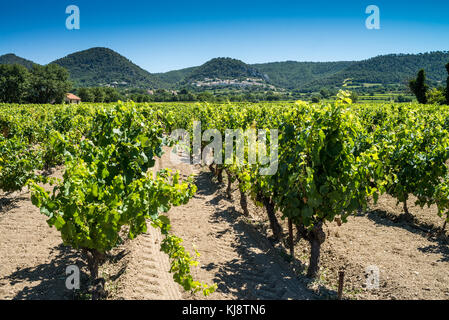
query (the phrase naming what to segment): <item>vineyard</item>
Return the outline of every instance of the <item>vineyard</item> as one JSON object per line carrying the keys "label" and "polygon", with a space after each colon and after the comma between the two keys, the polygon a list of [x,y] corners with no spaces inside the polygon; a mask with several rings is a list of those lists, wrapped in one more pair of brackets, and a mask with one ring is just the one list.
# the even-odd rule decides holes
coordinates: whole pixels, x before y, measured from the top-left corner
{"label": "vineyard", "polygon": [[[449,257],[446,224],[449,219],[449,110],[447,106],[408,104],[352,104],[348,93],[341,91],[336,102],[327,104],[291,103],[235,103],[231,104],[167,103],[137,104],[133,103],[64,105],[0,105],[0,236],[0,253],[8,261],[0,272],[0,298],[34,298],[23,288],[16,292],[13,286],[28,279],[30,288],[44,276],[28,277],[29,273],[38,272],[39,261],[22,261],[45,246],[57,246],[69,261],[83,261],[86,272],[80,291],[70,298],[113,299],[117,297],[141,298],[149,295],[113,288],[127,285],[136,288],[151,281],[150,273],[170,274],[170,299],[300,299],[335,298],[338,271],[346,270],[345,297],[354,299],[413,298],[448,299]],[[188,133],[188,144],[198,145],[202,154],[212,155],[216,163],[189,164],[169,162],[170,154],[178,141],[171,133],[180,129]],[[226,146],[226,130],[255,130],[256,149],[247,141],[241,146],[233,145],[232,159],[210,148],[211,138],[208,133],[213,132],[215,145]],[[380,268],[380,287],[369,291],[365,286],[365,268],[372,265]],[[65,265],[47,262],[45,272],[64,278],[56,281],[65,286]],[[257,160],[269,155],[277,170],[266,175],[267,164]],[[7,235],[24,236],[32,233],[35,240],[11,240]],[[196,123],[201,123],[202,140],[195,139]],[[56,288],[40,287],[39,299]],[[153,246],[147,253],[139,254],[146,241]],[[129,271],[118,272],[126,259],[130,264]],[[118,258],[123,247],[130,252],[125,259]],[[106,277],[107,272],[120,273],[118,277]],[[188,147],[189,156],[197,157],[193,149]],[[48,225],[37,224],[43,216]],[[40,212],[39,217],[30,215],[33,210]],[[162,298],[156,292],[151,298]]]}

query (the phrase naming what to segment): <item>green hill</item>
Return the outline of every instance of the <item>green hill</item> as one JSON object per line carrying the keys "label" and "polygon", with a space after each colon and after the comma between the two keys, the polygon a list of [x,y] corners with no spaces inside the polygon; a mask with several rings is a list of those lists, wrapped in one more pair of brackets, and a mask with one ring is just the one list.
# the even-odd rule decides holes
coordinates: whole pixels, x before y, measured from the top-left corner
{"label": "green hill", "polygon": [[329,76],[341,71],[355,63],[356,62],[303,62],[288,61],[284,62],[279,62],[251,65],[255,68],[268,77],[270,83],[276,86],[288,89],[293,89],[300,88],[314,80]]}
{"label": "green hill", "polygon": [[0,56],[0,64],[18,64],[24,66],[29,69],[33,68],[32,67],[35,63],[29,60],[19,57],[14,54],[8,54]]}
{"label": "green hill", "polygon": [[155,73],[154,76],[155,76],[162,82],[166,84],[166,86],[172,87],[176,87],[176,85],[182,82],[191,74],[200,67],[191,67],[189,68],[188,68],[161,73]]}
{"label": "green hill", "polygon": [[264,75],[260,71],[253,67],[239,60],[230,58],[214,58],[201,66],[192,70],[192,71],[184,80],[189,82],[194,81],[203,80],[207,78],[212,79],[237,79],[252,78],[265,79]]}
{"label": "green hill", "polygon": [[164,84],[155,76],[136,65],[126,58],[110,49],[104,48],[94,48],[74,53],[53,62],[65,68],[69,71],[71,79],[76,86],[86,87],[93,86],[104,86],[108,85],[120,87],[153,88],[164,87]]}
{"label": "green hill", "polygon": [[421,69],[425,69],[429,81],[432,85],[436,85],[441,82],[445,81],[447,77],[445,66],[449,61],[449,52],[442,52],[440,51],[421,54],[395,54],[380,56],[351,64],[346,68],[335,73],[312,81],[304,85],[302,89],[311,90],[322,87],[341,87],[346,79],[352,79],[352,85],[360,85],[366,83],[372,84],[376,83],[385,85],[390,84],[398,84],[406,86],[409,79],[416,77],[417,72]]}

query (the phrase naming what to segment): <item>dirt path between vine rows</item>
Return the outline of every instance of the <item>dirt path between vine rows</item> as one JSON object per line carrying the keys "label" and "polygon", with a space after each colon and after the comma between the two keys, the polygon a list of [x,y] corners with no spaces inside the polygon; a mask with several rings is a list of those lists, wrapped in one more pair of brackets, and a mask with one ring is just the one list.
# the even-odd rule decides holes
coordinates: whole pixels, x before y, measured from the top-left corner
{"label": "dirt path between vine rows", "polygon": [[[207,298],[200,294],[193,295],[185,293],[179,285],[176,291],[172,289],[174,299],[311,299],[314,295],[299,282],[295,274],[277,253],[266,238],[256,231],[249,223],[244,220],[231,201],[226,200],[220,188],[211,181],[211,175],[197,167],[183,164],[173,165],[171,162],[167,151],[162,159],[157,159],[156,170],[168,168],[180,171],[183,178],[195,173],[198,191],[187,205],[172,208],[168,213],[173,227],[173,233],[184,239],[185,248],[193,255],[195,248],[201,253],[198,267],[192,267],[193,279],[209,284],[216,283],[219,289]],[[112,299],[160,299],[156,292],[151,292],[151,283],[155,274],[164,275],[163,269],[155,269],[152,256],[159,250],[160,238],[148,235],[134,241],[128,245],[129,255],[126,264],[126,273],[116,281],[116,293]],[[116,265],[113,273],[118,273]]]}
{"label": "dirt path between vine rows", "polygon": [[184,239],[186,248],[193,253],[195,247],[201,255],[198,259],[200,267],[191,269],[194,278],[205,283],[216,283],[219,287],[214,294],[207,298],[201,295],[191,295],[183,292],[183,299],[254,299],[312,299],[316,297],[301,284],[295,274],[267,239],[255,229],[251,222],[242,216],[240,208],[236,206],[234,201],[226,199],[224,189],[212,180],[212,174],[202,168],[183,164],[173,165],[167,152],[159,163],[160,168],[168,168],[179,170],[184,177],[194,173],[196,177],[196,183],[198,190],[193,199],[185,206],[172,208],[168,215],[171,220],[174,233]]}

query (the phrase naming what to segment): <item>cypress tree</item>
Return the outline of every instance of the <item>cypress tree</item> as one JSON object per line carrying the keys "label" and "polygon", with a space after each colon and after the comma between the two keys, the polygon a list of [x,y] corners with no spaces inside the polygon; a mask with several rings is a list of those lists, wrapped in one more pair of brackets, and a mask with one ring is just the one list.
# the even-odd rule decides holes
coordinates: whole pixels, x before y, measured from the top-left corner
{"label": "cypress tree", "polygon": [[419,103],[423,104],[427,104],[427,97],[426,93],[427,93],[429,87],[426,83],[426,77],[425,72],[422,68],[418,73],[418,75],[416,79],[410,81],[409,86],[411,90],[415,95]]}

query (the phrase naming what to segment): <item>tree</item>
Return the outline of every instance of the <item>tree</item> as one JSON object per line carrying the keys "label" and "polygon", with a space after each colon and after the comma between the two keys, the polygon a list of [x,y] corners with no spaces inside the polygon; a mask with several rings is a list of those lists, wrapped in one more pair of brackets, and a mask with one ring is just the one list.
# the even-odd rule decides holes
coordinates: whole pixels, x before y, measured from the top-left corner
{"label": "tree", "polygon": [[322,90],[321,88],[320,95],[321,95],[323,99],[328,99],[331,95],[328,89],[327,88],[323,88]]}
{"label": "tree", "polygon": [[352,102],[352,103],[356,103],[357,102],[359,97],[357,93],[358,92],[351,92],[350,98]]}
{"label": "tree", "polygon": [[17,103],[22,102],[25,96],[29,81],[29,73],[27,69],[23,66],[16,64],[12,65],[0,65],[0,101],[2,102]]}
{"label": "tree", "polygon": [[195,101],[196,99],[195,95],[184,88],[185,89],[180,90],[179,94],[178,95],[178,101]]}
{"label": "tree", "polygon": [[[207,91],[204,91],[197,95],[197,99],[202,102],[212,102],[214,99],[214,97],[212,93]],[[252,95],[250,93],[246,94],[252,97]]]}
{"label": "tree", "polygon": [[412,80],[409,82],[409,86],[411,90],[415,95],[419,103],[423,104],[427,104],[427,95],[426,95],[429,88],[427,84],[426,83],[426,77],[424,69],[421,69],[418,73],[418,74],[417,78]]}
{"label": "tree", "polygon": [[400,95],[396,97],[395,102],[402,103],[412,102],[412,99],[407,97],[403,95]]}
{"label": "tree", "polygon": [[82,88],[78,89],[78,95],[81,99],[82,102],[94,102],[95,97],[89,88]]}
{"label": "tree", "polygon": [[34,103],[62,103],[67,92],[69,92],[72,86],[71,82],[69,80],[69,74],[67,70],[55,64],[51,64],[46,66],[34,65],[31,71],[30,84],[30,91],[28,97],[28,101]]}
{"label": "tree", "polygon": [[111,102],[116,102],[122,99],[121,95],[120,94],[115,88],[108,87],[103,89],[105,95],[104,102],[110,103]]}
{"label": "tree", "polygon": [[427,99],[429,104],[433,104],[444,105],[446,101],[445,93],[445,89],[443,88],[431,88],[427,93]]}
{"label": "tree", "polygon": [[320,101],[320,97],[317,95],[313,95],[311,99],[312,103],[319,103]]}
{"label": "tree", "polygon": [[90,88],[92,95],[93,93],[94,98],[94,102],[99,103],[103,103],[105,99],[106,95],[103,89],[103,88],[100,87]]}
{"label": "tree", "polygon": [[[447,78],[446,95],[446,104],[448,104],[449,106],[449,75]],[[449,74],[449,62],[446,66],[447,73]]]}

